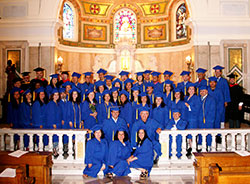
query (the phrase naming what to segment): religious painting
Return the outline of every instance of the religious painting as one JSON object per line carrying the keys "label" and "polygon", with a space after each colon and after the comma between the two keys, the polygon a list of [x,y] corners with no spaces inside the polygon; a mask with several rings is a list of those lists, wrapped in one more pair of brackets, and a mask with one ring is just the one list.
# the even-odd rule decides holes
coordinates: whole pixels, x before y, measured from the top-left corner
{"label": "religious painting", "polygon": [[68,3],[64,3],[63,10],[63,38],[66,39],[73,39],[74,37],[74,14],[73,9]]}
{"label": "religious painting", "polygon": [[164,24],[160,24],[162,25],[144,26],[144,41],[151,41],[166,40],[166,25]]}
{"label": "religious painting", "polygon": [[20,69],[21,57],[21,50],[7,50],[7,60],[11,60],[13,65],[15,66],[16,70],[16,71],[20,73]]}
{"label": "religious painting", "polygon": [[242,77],[243,71],[242,54],[242,48],[228,48],[228,58],[229,64],[228,62],[229,69],[229,73],[233,73],[237,75],[236,79],[237,83],[240,83],[241,82],[243,78]]}
{"label": "religious painting", "polygon": [[187,38],[187,28],[185,24],[185,23],[187,16],[187,12],[185,3],[181,4],[177,9],[176,14],[176,39],[180,39]]}
{"label": "religious painting", "polygon": [[134,12],[132,10],[128,9],[121,9],[115,14],[114,19],[114,42],[116,43],[122,41],[129,41],[135,43],[136,41],[136,16]]}
{"label": "religious painting", "polygon": [[83,28],[84,32],[83,37],[84,40],[95,41],[105,41],[103,42],[107,41],[107,27],[105,26],[98,25],[94,25],[84,24]]}

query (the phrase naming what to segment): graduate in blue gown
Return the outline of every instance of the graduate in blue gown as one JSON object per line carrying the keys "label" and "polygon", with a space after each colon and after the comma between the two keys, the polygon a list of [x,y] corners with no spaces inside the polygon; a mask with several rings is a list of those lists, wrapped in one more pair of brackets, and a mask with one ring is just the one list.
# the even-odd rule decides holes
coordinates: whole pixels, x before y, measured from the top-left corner
{"label": "graduate in blue gown", "polygon": [[68,81],[62,84],[62,88],[65,88],[66,100],[69,101],[70,93],[69,93],[72,88],[73,84],[70,82]]}
{"label": "graduate in blue gown", "polygon": [[127,76],[129,76],[129,72],[125,71],[122,71],[118,74],[121,76],[120,80],[121,86],[121,90],[125,90],[126,85],[125,82],[129,77]]}
{"label": "graduate in blue gown", "polygon": [[95,126],[98,122],[98,112],[99,114],[98,106],[97,102],[95,98],[95,94],[93,90],[91,89],[86,92],[86,95],[87,93],[86,99],[83,103],[82,105],[82,109],[81,113],[82,119],[84,123],[84,129],[90,129]]}
{"label": "graduate in blue gown", "polygon": [[125,83],[125,90],[129,93],[128,100],[131,101],[132,97],[132,89],[134,80],[133,80],[129,78],[125,80],[127,81],[123,82]]}
{"label": "graduate in blue gown", "polygon": [[107,141],[109,143],[113,141],[114,141],[114,137],[117,130],[121,127],[122,127],[127,131],[125,132],[129,133],[127,124],[126,122],[123,118],[119,117],[119,107],[111,107],[111,118],[109,119],[105,119],[103,122],[103,131],[105,135],[105,138]]}
{"label": "graduate in blue gown", "polygon": [[132,123],[133,125],[132,118],[132,106],[128,99],[129,97],[129,95],[127,91],[123,90],[121,90],[119,96],[120,94],[120,102],[121,100],[120,107],[120,113],[119,117],[123,118],[126,122],[130,130],[132,127]]}
{"label": "graduate in blue gown", "polygon": [[[7,123],[11,125],[9,126],[12,128],[21,128],[20,123],[19,117],[20,109],[20,93],[21,89],[20,88],[14,87],[10,92],[10,101],[8,102],[7,113]],[[19,149],[19,142],[20,138],[16,133],[14,136],[14,150]]]}
{"label": "graduate in blue gown", "polygon": [[[32,122],[33,128],[38,129],[45,129],[46,127],[46,109],[48,101],[48,100],[43,87],[42,87],[35,90],[36,94],[36,99],[32,107]],[[47,141],[46,136],[43,136],[43,141],[44,145],[47,145],[48,143],[48,139]],[[36,136],[34,137],[36,145],[34,146],[38,146],[39,139],[40,138]]]}
{"label": "graduate in blue gown", "polygon": [[174,83],[175,82],[171,80],[171,76],[173,75],[173,72],[166,70],[165,70],[164,74],[163,72],[164,82],[161,83],[162,87],[162,91],[164,92],[165,91],[165,87],[166,81],[168,84],[167,80],[168,81],[172,84],[173,89],[176,87]]}
{"label": "graduate in blue gown", "polygon": [[104,80],[106,88],[109,90],[111,90],[113,86],[112,85],[112,81],[114,78],[114,77],[110,75],[106,75],[105,78],[105,82]]}
{"label": "graduate in blue gown", "polygon": [[85,162],[86,166],[83,172],[83,176],[84,178],[88,178],[88,176],[95,177],[97,177],[97,175],[99,172],[99,171],[103,170],[105,176],[107,174],[108,170],[107,162],[108,156],[108,146],[107,141],[103,138],[104,136],[100,125],[96,125],[91,129],[93,133],[93,138],[87,142],[86,149],[85,158]]}
{"label": "graduate in blue gown", "polygon": [[137,72],[136,75],[136,83],[133,85],[139,87],[141,93],[142,92],[146,92],[146,86],[144,80],[143,72]]}
{"label": "graduate in blue gown", "polygon": [[107,72],[105,69],[101,68],[97,71],[98,76],[100,81],[105,81],[105,76]]}
{"label": "graduate in blue gown", "polygon": [[154,102],[155,95],[154,94],[154,84],[151,82],[147,83],[146,86],[147,94],[150,100],[150,101],[151,106]]}
{"label": "graduate in blue gown", "polygon": [[190,73],[192,72],[188,71],[182,71],[180,75],[181,77],[182,75],[182,79],[183,81],[177,84],[177,88],[181,89],[181,91],[183,91],[185,97],[187,94],[187,85],[191,82],[189,81],[191,77],[190,78]]}
{"label": "graduate in blue gown", "polygon": [[157,155],[156,156],[156,161],[161,155],[161,146],[158,139],[160,133],[163,128],[163,126],[153,119],[149,118],[149,109],[145,107],[141,107],[139,110],[141,118],[141,119],[135,122],[132,128],[131,135],[131,144],[132,148],[135,148],[138,142],[138,140],[136,140],[137,134],[138,131],[141,126],[145,126],[149,138],[152,142],[154,147],[154,149]]}
{"label": "graduate in blue gown", "polygon": [[80,94],[84,88],[83,87],[81,83],[79,82],[81,77],[81,74],[77,73],[78,72],[73,72],[71,80],[72,87],[73,89],[73,86],[79,89],[80,90]]}
{"label": "graduate in blue gown", "polygon": [[[169,130],[185,130],[187,126],[188,123],[181,118],[180,110],[178,109],[172,109],[173,115],[173,119],[170,120],[166,125],[166,129]],[[181,154],[182,148],[182,137],[179,133],[176,137],[176,148],[177,154],[175,155],[179,158],[183,155]],[[172,135],[170,135],[169,138],[169,155],[171,158],[172,154]]]}
{"label": "graduate in blue gown", "polygon": [[132,156],[130,157],[129,157],[128,161],[130,168],[135,168],[141,171],[140,179],[146,179],[150,174],[151,170],[153,166],[154,160],[153,144],[147,134],[147,127],[146,129],[145,125],[141,125],[138,127],[138,131],[136,133],[136,137],[137,141],[136,145],[136,149]]}
{"label": "graduate in blue gown", "polygon": [[96,93],[95,98],[98,104],[99,104],[103,103],[104,99],[103,101],[103,93],[106,88],[105,85],[106,84],[102,81],[98,81],[95,83]]}
{"label": "graduate in blue gown", "polygon": [[[216,102],[214,98],[210,95],[209,96],[207,86],[201,86],[200,89],[201,103],[201,107],[199,111],[198,118],[198,128],[203,129],[213,129],[215,125],[216,111]],[[211,134],[210,134],[206,136],[207,150],[209,151],[211,150],[211,146],[212,138]],[[199,135],[198,145],[201,145],[202,141],[201,135]]]}
{"label": "graduate in blue gown", "polygon": [[109,144],[109,148],[108,159],[107,165],[108,165],[110,169],[108,174],[106,175],[110,178],[112,178],[114,173],[117,176],[126,176],[131,172],[127,160],[131,155],[132,150],[130,144],[128,140],[128,134],[126,130],[126,128],[120,127],[119,127],[116,132],[114,137],[114,141]]}
{"label": "graduate in blue gown", "polygon": [[[28,88],[22,95],[23,101],[20,106],[20,114],[19,112],[20,123],[21,127],[25,129],[31,129],[32,127],[32,106],[33,104],[31,91]],[[27,150],[29,146],[29,137],[26,133],[24,136],[24,146]]]}
{"label": "graduate in blue gown", "polygon": [[172,101],[174,101],[174,92],[173,81],[167,80],[162,84],[164,84],[163,87],[164,87],[163,90],[163,96],[164,102],[168,107],[170,103]]}
{"label": "graduate in blue gown", "polygon": [[[50,100],[48,104],[47,103],[46,114],[46,128],[49,129],[57,129],[55,130],[61,129],[62,125],[63,117],[62,113],[61,108],[59,105],[60,97],[59,92],[57,89],[53,89],[51,92]],[[59,139],[57,135],[53,135],[53,154],[54,156],[58,156],[58,143]]]}
{"label": "graduate in blue gown", "polygon": [[154,89],[155,94],[157,92],[158,92],[162,93],[163,91],[162,85],[159,81],[159,76],[162,74],[158,72],[152,72],[151,74],[152,78],[152,82]]}
{"label": "graduate in blue gown", "polygon": [[112,87],[111,92],[111,100],[110,98],[111,103],[115,106],[120,106],[120,102],[119,91],[119,87]]}
{"label": "graduate in blue gown", "polygon": [[97,119],[98,117],[98,123],[101,124],[102,124],[105,119],[110,119],[111,115],[111,110],[110,110],[113,105],[110,101],[111,97],[110,95],[110,91],[108,90],[104,90],[103,95],[103,101],[102,103],[98,105],[98,114]]}
{"label": "graduate in blue gown", "polygon": [[60,75],[56,74],[54,74],[50,75],[51,78],[50,83],[51,84],[47,85],[46,90],[45,90],[48,97],[50,97],[51,93],[52,95],[52,90],[54,89],[58,89],[59,85],[58,80],[58,76]]}
{"label": "graduate in blue gown", "polygon": [[225,122],[225,107],[227,107],[228,103],[231,102],[230,92],[229,87],[228,81],[224,78],[222,76],[222,70],[225,68],[219,65],[216,66],[212,68],[215,70],[215,76],[217,79],[217,83],[216,88],[220,89],[222,92],[224,98],[224,102],[223,115],[221,121],[224,122]]}
{"label": "graduate in blue gown", "polygon": [[139,109],[142,107],[145,107],[149,109],[149,116],[151,115],[152,111],[152,106],[150,102],[150,100],[147,94],[148,93],[142,92],[139,94],[140,99],[139,97],[139,104],[136,110],[136,121],[140,119]]}
{"label": "graduate in blue gown", "polygon": [[132,110],[132,124],[136,121],[138,120],[139,114],[137,110],[140,106],[140,99],[139,101],[140,95],[139,97],[140,92],[140,88],[137,86],[133,86],[132,89],[132,96],[131,100]]}
{"label": "graduate in blue gown", "polygon": [[209,84],[208,80],[205,78],[207,70],[202,68],[198,68],[196,71],[198,77],[198,81],[194,84],[196,84],[196,88],[198,96],[199,96],[200,92],[200,87],[203,86],[208,86]]}
{"label": "graduate in blue gown", "polygon": [[113,88],[114,87],[118,87],[118,91],[121,91],[122,87],[122,83],[120,79],[116,78],[118,79],[115,79],[112,83]]}

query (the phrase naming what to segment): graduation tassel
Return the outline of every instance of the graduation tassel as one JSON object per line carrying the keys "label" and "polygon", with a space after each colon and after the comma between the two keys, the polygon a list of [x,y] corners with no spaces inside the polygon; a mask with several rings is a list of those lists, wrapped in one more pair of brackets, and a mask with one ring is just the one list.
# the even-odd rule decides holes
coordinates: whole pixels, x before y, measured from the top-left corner
{"label": "graduation tassel", "polygon": [[145,85],[143,85],[143,92],[145,92]]}
{"label": "graduation tassel", "polygon": [[10,92],[8,95],[8,102],[10,102]]}
{"label": "graduation tassel", "polygon": [[82,128],[81,124],[80,122],[79,126],[80,130]]}
{"label": "graduation tassel", "polygon": [[68,96],[68,102],[69,100],[69,94]]}
{"label": "graduation tassel", "polygon": [[205,117],[203,117],[203,122],[205,125]]}
{"label": "graduation tassel", "polygon": [[184,91],[186,97],[186,85]]}
{"label": "graduation tassel", "polygon": [[154,94],[152,94],[152,101],[154,104]]}
{"label": "graduation tassel", "polygon": [[136,109],[136,120],[138,120],[138,109]]}
{"label": "graduation tassel", "polygon": [[76,122],[74,122],[74,128],[76,128]]}
{"label": "graduation tassel", "polygon": [[99,104],[101,104],[101,96],[99,96]]}
{"label": "graduation tassel", "polygon": [[35,91],[33,91],[33,101],[35,101],[35,97],[36,97]]}
{"label": "graduation tassel", "polygon": [[197,95],[199,95],[199,90],[197,86]]}
{"label": "graduation tassel", "polygon": [[108,119],[110,119],[110,107],[108,107]]}
{"label": "graduation tassel", "polygon": [[170,91],[171,95],[171,101],[173,101],[173,93],[171,92]]}
{"label": "graduation tassel", "polygon": [[131,90],[129,93],[129,100],[131,100]]}
{"label": "graduation tassel", "polygon": [[21,103],[23,103],[23,96],[21,96]]}
{"label": "graduation tassel", "polygon": [[112,133],[112,139],[114,142],[114,130]]}
{"label": "graduation tassel", "polygon": [[171,119],[171,109],[169,109],[169,119]]}
{"label": "graduation tassel", "polygon": [[136,134],[136,144],[138,140],[137,139],[137,131]]}

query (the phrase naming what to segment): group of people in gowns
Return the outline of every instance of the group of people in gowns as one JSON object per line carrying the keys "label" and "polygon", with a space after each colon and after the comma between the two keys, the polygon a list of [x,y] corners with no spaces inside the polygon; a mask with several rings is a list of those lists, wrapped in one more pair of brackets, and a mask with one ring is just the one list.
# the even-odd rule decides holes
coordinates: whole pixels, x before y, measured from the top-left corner
{"label": "group of people in gowns", "polygon": [[[164,81],[160,82],[161,73],[148,70],[136,73],[135,81],[129,78],[129,72],[125,71],[119,72],[120,78],[116,78],[103,69],[98,70],[99,80],[93,83],[93,72],[83,72],[85,82],[81,84],[81,73],[73,72],[70,79],[68,71],[62,72],[60,76],[56,74],[50,75],[50,83],[44,77],[44,68],[35,68],[36,78],[29,81],[29,72],[22,73],[26,81],[16,80],[9,95],[8,114],[7,122],[14,128],[35,129],[84,129],[88,131],[87,144],[85,158],[86,167],[84,171],[85,177],[91,176],[95,177],[101,169],[109,178],[114,174],[120,176],[127,175],[132,167],[142,170],[141,177],[147,177],[154,163],[156,163],[161,155],[161,146],[159,140],[159,134],[164,130],[208,129],[221,128],[225,121],[225,108],[230,105],[231,100],[229,86],[227,80],[221,76],[224,67],[218,65],[213,68],[216,75],[206,79],[206,69],[197,68],[198,81],[193,84],[190,80],[190,71],[181,71],[182,82],[176,83],[171,80],[172,72],[167,70],[163,73]],[[29,141],[35,142],[34,146],[38,147],[40,137],[36,136],[31,140],[25,134],[24,139],[24,146],[29,150]],[[179,134],[176,139],[177,146],[176,157],[181,158],[182,138]],[[54,156],[58,155],[58,135],[53,135],[53,148]],[[67,156],[69,136],[63,135],[63,153]],[[187,150],[190,155],[192,142],[196,140],[189,134],[186,139],[188,143]],[[211,151],[211,135],[207,135],[206,140],[207,151]],[[42,140],[45,151],[48,145],[48,136],[44,135]],[[19,138],[16,134],[14,143],[18,149]],[[169,155],[172,156],[172,135],[170,141]],[[197,145],[198,149],[202,142],[202,137],[198,136]],[[235,105],[243,106],[238,99]],[[236,77],[229,74],[230,79]],[[219,134],[216,142],[220,142]]]}

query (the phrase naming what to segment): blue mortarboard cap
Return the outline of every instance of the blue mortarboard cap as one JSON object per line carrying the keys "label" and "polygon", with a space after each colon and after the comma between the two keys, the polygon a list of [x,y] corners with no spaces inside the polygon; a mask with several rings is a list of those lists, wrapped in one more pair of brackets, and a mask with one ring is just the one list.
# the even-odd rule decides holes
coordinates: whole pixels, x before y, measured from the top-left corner
{"label": "blue mortarboard cap", "polygon": [[143,124],[142,124],[138,127],[138,131],[141,130],[145,130],[146,132],[146,126]]}
{"label": "blue mortarboard cap", "polygon": [[139,110],[140,113],[144,111],[145,111],[149,112],[149,108],[147,107],[140,107]]}
{"label": "blue mortarboard cap", "polygon": [[120,110],[119,106],[113,106],[109,109],[112,111],[119,111]]}
{"label": "blue mortarboard cap", "polygon": [[53,78],[58,78],[58,74],[51,74],[50,77]]}
{"label": "blue mortarboard cap", "polygon": [[137,72],[136,75],[138,76],[142,76],[143,74],[143,72]]}
{"label": "blue mortarboard cap", "polygon": [[225,68],[219,65],[215,65],[217,66],[213,67],[214,70],[221,70]]}
{"label": "blue mortarboard cap", "polygon": [[201,68],[199,68],[195,71],[198,73],[204,73],[208,70]]}
{"label": "blue mortarboard cap", "polygon": [[163,98],[163,97],[162,93],[158,92],[157,91],[154,95],[155,97],[159,97]]}
{"label": "blue mortarboard cap", "polygon": [[108,72],[104,69],[100,68],[97,72],[98,74],[101,73],[106,74]]}
{"label": "blue mortarboard cap", "polygon": [[112,87],[111,89],[111,93],[112,93],[119,90],[119,87]]}
{"label": "blue mortarboard cap", "polygon": [[110,90],[106,90],[108,89],[104,90],[102,94],[103,96],[107,94],[110,94]]}
{"label": "blue mortarboard cap", "polygon": [[65,92],[65,88],[59,88],[59,93]]}
{"label": "blue mortarboard cap", "polygon": [[105,82],[100,80],[96,82],[95,81],[95,86],[98,88],[103,85],[104,86],[105,86]]}
{"label": "blue mortarboard cap", "polygon": [[153,71],[149,70],[146,70],[142,73],[147,74],[149,74]]}
{"label": "blue mortarboard cap", "polygon": [[98,124],[95,125],[90,129],[94,132],[100,130],[102,130],[102,126]]}
{"label": "blue mortarboard cap", "polygon": [[187,75],[188,75],[192,72],[188,71],[182,71],[180,75],[182,76]]}
{"label": "blue mortarboard cap", "polygon": [[118,125],[117,132],[120,131],[127,132],[126,127],[125,127],[121,125],[119,127]]}
{"label": "blue mortarboard cap", "polygon": [[28,90],[24,91],[23,95],[25,95],[32,92],[31,91],[30,89],[26,89]]}
{"label": "blue mortarboard cap", "polygon": [[213,81],[217,82],[217,78],[213,76],[209,78],[209,82]]}
{"label": "blue mortarboard cap", "polygon": [[138,95],[141,97],[147,96],[147,93],[146,92],[142,92]]}
{"label": "blue mortarboard cap", "polygon": [[173,81],[172,81],[168,79],[167,80],[163,82],[166,84],[173,84]]}
{"label": "blue mortarboard cap", "polygon": [[134,86],[130,89],[134,91],[139,91],[141,89],[137,86]]}
{"label": "blue mortarboard cap", "polygon": [[69,92],[70,94],[75,91],[79,93],[81,93],[81,90],[78,88],[74,86],[73,86],[71,90]]}
{"label": "blue mortarboard cap", "polygon": [[147,84],[146,82],[146,87],[153,87],[154,89],[154,84],[152,82],[148,82]]}
{"label": "blue mortarboard cap", "polygon": [[162,73],[156,72],[155,71],[150,74],[153,76],[157,76],[157,77]]}
{"label": "blue mortarboard cap", "polygon": [[176,88],[175,87],[174,92],[180,92],[183,91],[179,88]]}
{"label": "blue mortarboard cap", "polygon": [[66,87],[68,85],[72,86],[72,83],[69,81],[67,81],[61,85],[64,87]]}
{"label": "blue mortarboard cap", "polygon": [[207,85],[203,85],[199,87],[199,90],[207,90],[208,86],[207,88]]}
{"label": "blue mortarboard cap", "polygon": [[121,90],[119,94],[121,96],[123,94],[128,98],[129,97],[129,93],[127,91],[123,90]]}
{"label": "blue mortarboard cap", "polygon": [[188,83],[187,86],[187,88],[192,87],[196,87],[196,84],[194,83]]}
{"label": "blue mortarboard cap", "polygon": [[122,71],[118,74],[122,76],[125,75],[129,75],[129,72],[125,71]]}
{"label": "blue mortarboard cap", "polygon": [[108,75],[106,75],[105,78],[107,80],[113,80],[114,76]]}
{"label": "blue mortarboard cap", "polygon": [[173,110],[172,108],[172,113],[174,113],[179,112],[180,114],[180,110],[178,108],[174,108]]}
{"label": "blue mortarboard cap", "polygon": [[167,75],[172,76],[173,74],[173,72],[166,70],[163,74],[163,75]]}
{"label": "blue mortarboard cap", "polygon": [[72,77],[75,77],[80,78],[81,76],[81,74],[74,72],[73,71]]}
{"label": "blue mortarboard cap", "polygon": [[125,84],[129,83],[133,84],[134,80],[133,80],[129,78],[124,81]]}
{"label": "blue mortarboard cap", "polygon": [[89,88],[86,92],[87,95],[92,92],[93,92],[95,91],[91,88]]}
{"label": "blue mortarboard cap", "polygon": [[53,88],[51,92],[51,94],[58,93],[59,93],[59,92],[57,88]]}
{"label": "blue mortarboard cap", "polygon": [[14,87],[10,92],[10,94],[13,94],[18,91],[19,92],[21,92],[21,89],[16,87]]}
{"label": "blue mortarboard cap", "polygon": [[84,77],[89,76],[94,73],[90,72],[86,72],[82,74],[84,74],[86,76]]}
{"label": "blue mortarboard cap", "polygon": [[44,88],[42,87],[39,88],[34,91],[37,93],[44,92]]}
{"label": "blue mortarboard cap", "polygon": [[121,86],[121,82],[120,79],[116,78],[118,79],[116,79],[112,82],[112,86],[113,85],[118,82],[119,82]]}

